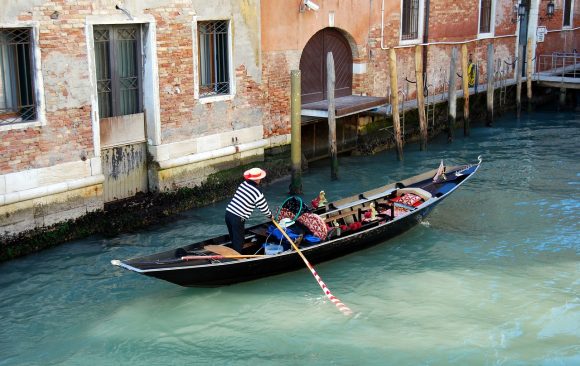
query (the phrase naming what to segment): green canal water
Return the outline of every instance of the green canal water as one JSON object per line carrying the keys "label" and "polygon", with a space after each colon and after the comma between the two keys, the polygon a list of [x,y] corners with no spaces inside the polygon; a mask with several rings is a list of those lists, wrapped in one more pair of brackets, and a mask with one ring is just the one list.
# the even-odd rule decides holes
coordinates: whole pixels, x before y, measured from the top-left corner
{"label": "green canal water", "polygon": [[[444,136],[431,142],[428,151],[420,152],[416,144],[406,146],[404,162],[398,162],[393,151],[370,157],[340,157],[340,180],[331,183],[328,160],[314,163],[304,177],[305,197],[311,199],[323,188],[331,200],[436,168],[442,158],[448,164],[472,162],[481,154],[484,162],[478,173],[432,212],[426,221],[401,236],[364,251],[315,266],[330,290],[357,314],[346,318],[328,301],[307,269],[234,286],[210,289],[183,288],[111,266],[109,260],[132,257],[179,246],[226,232],[222,217],[227,202],[183,213],[170,224],[109,239],[95,236],[0,265],[0,365],[263,365],[580,365],[580,115],[551,111],[497,120],[492,129],[476,125],[468,139],[458,129],[454,143],[448,144]],[[281,204],[290,181],[282,180],[264,188],[271,207]],[[256,211],[253,221],[261,219]]]}

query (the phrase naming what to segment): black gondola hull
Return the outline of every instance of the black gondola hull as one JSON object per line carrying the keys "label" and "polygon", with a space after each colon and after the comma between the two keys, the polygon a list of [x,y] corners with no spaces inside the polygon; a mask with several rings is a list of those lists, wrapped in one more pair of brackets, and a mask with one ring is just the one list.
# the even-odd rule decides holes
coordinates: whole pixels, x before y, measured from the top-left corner
{"label": "black gondola hull", "polygon": [[[304,263],[296,252],[288,252],[279,255],[256,259],[203,266],[188,267],[171,270],[167,269],[156,271],[148,271],[143,274],[183,286],[190,287],[214,287],[244,282],[306,268]],[[403,218],[396,223],[379,225],[374,228],[340,239],[308,248],[303,249],[302,252],[311,263],[315,264],[341,257],[383,242],[388,240],[410,229],[416,225],[436,206],[432,205],[416,211],[412,214]]]}
{"label": "black gondola hull", "polygon": [[[353,216],[356,208],[360,218],[361,208],[369,208],[366,204],[372,202],[379,203],[392,198],[395,191],[414,190],[427,194],[428,198],[417,207],[412,207],[404,214],[397,216],[394,212],[395,203],[392,207],[392,214],[389,219],[366,222],[364,227],[359,230],[302,248],[301,251],[310,263],[315,264],[347,255],[386,241],[416,226],[440,203],[476,172],[481,164],[481,159],[478,164],[453,167],[441,182],[434,182],[433,173],[438,174],[439,170],[430,171],[397,183],[385,186],[334,202],[324,209],[333,208],[321,214],[329,224],[332,215],[352,208]],[[160,279],[186,287],[215,287],[253,280],[305,268],[305,264],[297,252],[289,250],[277,255],[263,255],[257,258],[239,260],[226,258],[215,261],[204,259],[186,261],[173,250],[112,263],[144,275]],[[177,249],[191,253],[210,245],[228,246],[228,235],[218,237]],[[257,228],[267,224],[261,224],[247,229],[246,233],[252,233]]]}

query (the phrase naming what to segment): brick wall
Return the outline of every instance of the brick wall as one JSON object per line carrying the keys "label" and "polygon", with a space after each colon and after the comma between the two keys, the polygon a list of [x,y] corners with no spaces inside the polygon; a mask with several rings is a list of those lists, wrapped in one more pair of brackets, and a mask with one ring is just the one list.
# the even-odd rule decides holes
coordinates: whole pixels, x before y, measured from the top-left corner
{"label": "brick wall", "polygon": [[[242,64],[237,64],[234,57],[235,70],[231,78],[236,80],[236,96],[230,100],[208,103],[203,103],[194,97],[194,89],[197,59],[197,48],[193,46],[198,42],[192,38],[192,21],[195,10],[189,2],[179,2],[172,5],[148,9],[147,12],[155,17],[157,24],[157,50],[159,69],[159,77],[162,143],[170,143],[218,133],[262,124],[265,111],[264,90],[258,83],[249,76],[246,67]],[[234,54],[242,52],[236,48],[235,37],[234,38]],[[236,28],[234,23],[232,34]]]}
{"label": "brick wall", "polygon": [[[194,90],[192,22],[195,12],[191,4],[177,3],[169,3],[164,6],[146,10],[146,13],[153,15],[156,21],[160,114],[162,137],[162,143],[172,142],[182,140],[204,132],[200,127],[205,125],[200,123],[200,119],[192,113],[195,102],[193,96]],[[197,131],[194,126],[198,127]]]}
{"label": "brick wall", "polygon": [[264,89],[267,93],[266,103],[267,105],[267,112],[264,125],[264,133],[266,137],[277,135],[281,135],[290,133],[290,110],[291,68],[289,58],[295,57],[299,57],[300,52],[272,52],[263,54],[262,80]]}
{"label": "brick wall", "polygon": [[[19,15],[17,20],[21,22],[35,22],[39,23],[38,38],[42,64],[42,77],[44,81],[43,93],[46,101],[46,125],[21,129],[17,128],[0,132],[0,175],[29,169],[45,167],[65,162],[76,161],[94,156],[90,112],[88,67],[81,67],[87,65],[87,54],[85,30],[85,18],[92,10],[92,1],[77,1],[73,4],[60,0],[56,0],[42,6],[37,6]],[[51,15],[56,12],[60,13],[58,19],[51,19]]]}
{"label": "brick wall", "polygon": [[431,1],[430,6],[429,39],[440,41],[450,41],[476,38],[478,31],[478,15],[479,0],[463,0],[454,2],[440,1]]}

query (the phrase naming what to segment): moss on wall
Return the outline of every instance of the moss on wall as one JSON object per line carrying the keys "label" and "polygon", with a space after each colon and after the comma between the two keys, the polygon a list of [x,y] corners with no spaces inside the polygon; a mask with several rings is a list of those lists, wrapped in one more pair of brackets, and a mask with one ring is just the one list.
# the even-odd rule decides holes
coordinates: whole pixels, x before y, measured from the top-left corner
{"label": "moss on wall", "polygon": [[93,235],[100,235],[111,237],[124,232],[133,232],[154,224],[158,224],[170,221],[172,216],[180,212],[197,207],[201,207],[232,196],[238,185],[242,182],[243,172],[253,166],[258,165],[269,172],[263,183],[267,184],[276,179],[290,174],[291,168],[289,152],[284,150],[280,150],[275,153],[270,152],[266,154],[264,162],[245,165],[218,172],[209,176],[203,184],[192,188],[181,188],[173,192],[138,194],[132,198],[107,204],[104,210],[89,213],[79,218],[13,235],[0,235],[0,262],[12,259],[58,245],[65,242]]}

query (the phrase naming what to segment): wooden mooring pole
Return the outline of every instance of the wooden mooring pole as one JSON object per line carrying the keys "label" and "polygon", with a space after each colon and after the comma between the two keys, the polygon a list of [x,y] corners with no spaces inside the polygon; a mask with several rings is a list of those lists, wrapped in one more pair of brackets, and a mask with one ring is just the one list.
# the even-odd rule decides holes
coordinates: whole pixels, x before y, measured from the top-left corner
{"label": "wooden mooring pole", "polygon": [[327,52],[327,87],[328,109],[329,140],[329,146],[331,162],[331,180],[338,180],[338,159],[337,154],[336,131],[335,102],[334,94],[335,88],[335,73],[334,62],[332,52]]}
{"label": "wooden mooring pole", "polygon": [[403,146],[400,122],[399,110],[398,91],[398,80],[397,71],[396,54],[395,49],[391,48],[389,51],[389,66],[390,72],[391,96],[391,100],[392,114],[394,133],[397,150],[397,157],[399,161],[403,161]]}
{"label": "wooden mooring pole", "polygon": [[450,62],[449,87],[449,98],[448,107],[449,109],[447,130],[448,134],[448,141],[451,142],[453,141],[453,136],[456,120],[457,99],[456,80],[457,76],[456,71],[456,67],[458,54],[457,47],[453,47]]}
{"label": "wooden mooring pole", "polygon": [[532,39],[530,36],[527,43],[527,62],[526,73],[527,81],[526,79],[527,91],[527,109],[530,113],[532,109],[532,86],[533,64]]}
{"label": "wooden mooring pole", "polygon": [[559,102],[558,106],[561,107],[565,107],[566,103],[566,98],[567,90],[563,83],[562,83],[560,88],[559,91]]}
{"label": "wooden mooring pole", "polygon": [[493,43],[489,43],[487,50],[487,94],[486,92],[487,100],[487,107],[486,122],[486,126],[490,127],[493,125],[494,113],[493,108],[494,110],[494,56]]}
{"label": "wooden mooring pole", "polygon": [[461,48],[462,58],[462,74],[463,76],[462,81],[464,100],[463,116],[464,122],[464,136],[470,136],[470,99],[469,84],[468,61],[468,54],[467,45],[463,44]]}
{"label": "wooden mooring pole", "polygon": [[291,182],[289,192],[293,195],[302,193],[302,172],[301,167],[302,163],[301,159],[302,155],[301,150],[301,74],[300,70],[292,70],[291,73],[291,165]]}
{"label": "wooden mooring pole", "polygon": [[416,80],[417,96],[418,110],[420,130],[420,150],[426,150],[427,143],[428,137],[428,133],[425,109],[424,87],[423,72],[423,52],[422,50],[423,46],[416,46],[415,51]]}
{"label": "wooden mooring pole", "polygon": [[522,82],[522,74],[523,70],[524,58],[523,44],[518,44],[518,62],[516,72],[516,115],[518,119],[521,117],[521,104]]}

